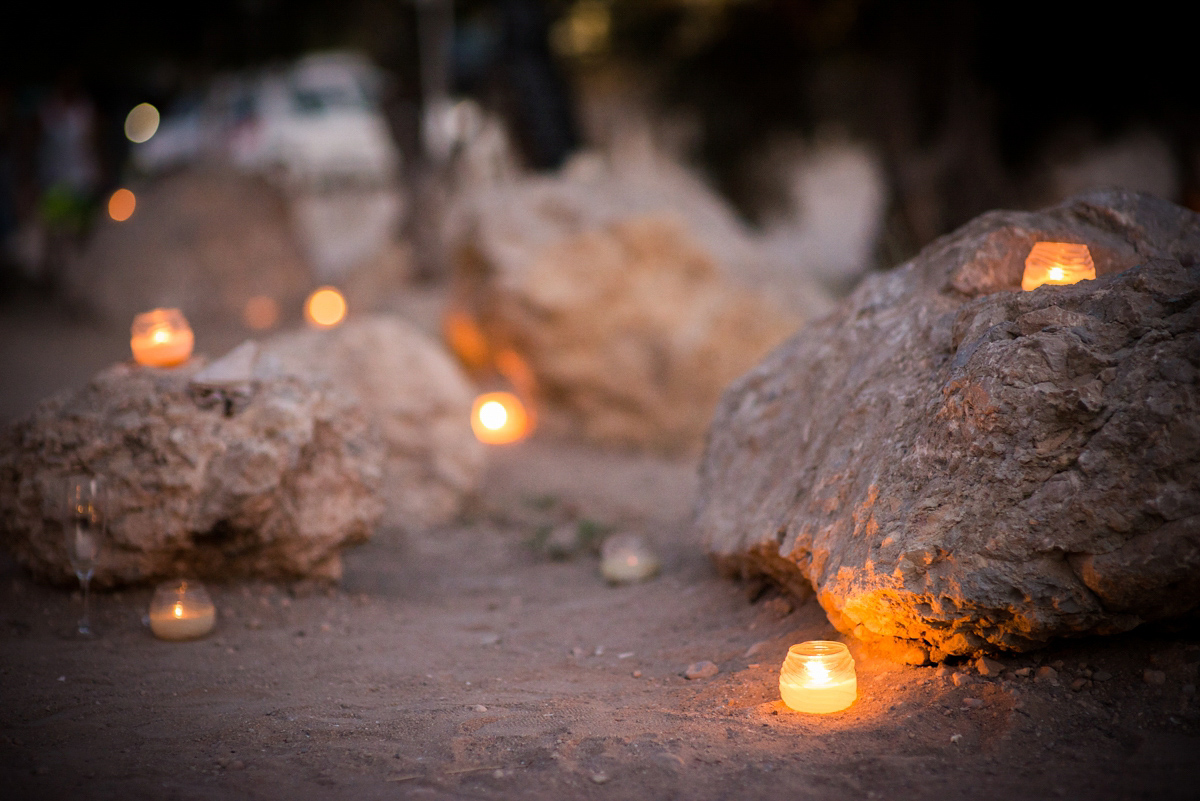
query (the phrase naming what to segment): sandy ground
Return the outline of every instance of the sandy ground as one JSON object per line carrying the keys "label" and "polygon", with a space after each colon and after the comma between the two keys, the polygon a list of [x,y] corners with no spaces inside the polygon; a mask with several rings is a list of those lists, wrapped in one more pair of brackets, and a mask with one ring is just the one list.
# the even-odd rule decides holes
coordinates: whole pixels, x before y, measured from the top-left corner
{"label": "sandy ground", "polygon": [[[347,553],[344,583],[336,590],[244,583],[210,586],[221,617],[212,637],[183,644],[155,641],[143,621],[149,589],[94,596],[95,639],[72,637],[80,596],[35,584],[6,557],[0,557],[0,798],[310,799],[445,798],[881,799],[1200,798],[1199,625],[1154,626],[1119,637],[1068,642],[1039,653],[1005,658],[1001,676],[984,679],[970,665],[912,668],[881,661],[849,642],[857,661],[860,698],[850,710],[825,717],[794,714],[778,701],[778,668],[790,643],[838,636],[814,601],[800,604],[717,577],[688,526],[695,490],[694,463],[604,453],[564,443],[536,441],[496,451],[480,498],[454,526],[418,534],[381,530],[370,543]],[[0,365],[10,380],[0,391],[0,411],[8,419],[54,388],[80,381],[107,360],[123,357],[124,334],[73,322],[31,304],[0,310]],[[652,540],[664,559],[663,575],[642,585],[606,586],[591,553],[554,561],[532,544],[548,524],[638,531]],[[689,681],[681,675],[690,663],[707,659],[721,667],[714,678]],[[1049,666],[1055,678],[1035,678],[1035,669]]]}

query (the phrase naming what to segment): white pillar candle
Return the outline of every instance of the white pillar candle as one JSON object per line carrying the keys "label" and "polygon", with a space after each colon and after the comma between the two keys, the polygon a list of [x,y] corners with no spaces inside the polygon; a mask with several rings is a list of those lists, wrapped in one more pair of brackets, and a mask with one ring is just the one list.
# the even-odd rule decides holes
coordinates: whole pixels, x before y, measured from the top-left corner
{"label": "white pillar candle", "polygon": [[160,308],[135,316],[131,332],[131,349],[135,360],[139,365],[155,367],[172,367],[186,362],[191,356],[194,345],[194,336],[190,326],[180,310]]}

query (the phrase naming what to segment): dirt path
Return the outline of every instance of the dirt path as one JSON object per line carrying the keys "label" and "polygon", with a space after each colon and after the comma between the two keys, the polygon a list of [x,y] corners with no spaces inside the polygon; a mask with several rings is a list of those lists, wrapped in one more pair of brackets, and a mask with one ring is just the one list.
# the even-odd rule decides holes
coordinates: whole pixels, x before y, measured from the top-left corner
{"label": "dirt path", "polygon": [[[304,592],[263,584],[212,586],[222,618],[213,637],[184,645],[155,641],[141,622],[148,590],[101,596],[95,606],[100,638],[83,642],[64,636],[78,611],[78,598],[33,584],[7,562],[0,577],[0,710],[0,795],[15,798],[679,798],[1195,798],[1200,722],[1194,692],[1200,643],[1196,630],[1152,630],[1109,640],[1072,643],[1037,656],[1005,660],[1010,670],[994,681],[961,667],[960,687],[946,669],[901,667],[857,652],[861,700],[848,711],[824,718],[793,714],[778,702],[777,669],[790,643],[835,635],[815,602],[798,607],[770,593],[750,604],[745,587],[716,577],[691,537],[686,520],[694,489],[691,465],[535,443],[497,453],[485,494],[468,522],[415,537],[388,530],[348,556],[345,582],[337,592]],[[654,539],[664,558],[664,575],[643,585],[614,589],[601,582],[593,555],[553,562],[528,545],[540,526],[561,520],[584,520],[642,531]],[[689,681],[680,676],[689,662],[714,660],[722,671],[713,679]],[[1059,665],[1053,684],[1011,672],[1038,663]],[[1164,684],[1146,683],[1146,668],[1163,671]]]}
{"label": "dirt path", "polygon": [[[332,593],[259,584],[213,586],[221,618],[213,637],[184,645],[156,641],[143,624],[149,589],[96,598],[97,640],[65,636],[78,614],[79,597],[33,583],[5,557],[0,557],[0,799],[518,798],[845,799],[1196,798],[1200,784],[1200,715],[1195,693],[1200,655],[1200,627],[1155,628],[1116,638],[1069,643],[1041,654],[1004,660],[1009,669],[997,679],[983,679],[970,669],[906,668],[871,658],[857,650],[860,699],[849,711],[822,718],[792,714],[778,701],[777,670],[790,643],[836,635],[816,603],[793,604],[768,592],[751,604],[746,587],[715,576],[687,524],[695,490],[694,465],[538,442],[496,451],[481,499],[461,524],[416,536],[381,530],[371,543],[348,554],[344,584]],[[0,308],[0,363],[9,379],[0,386],[0,413],[11,418],[54,389],[80,382],[109,360],[124,357],[126,332],[87,326],[36,305]],[[551,525],[632,529],[652,538],[664,559],[663,575],[642,585],[614,589],[601,582],[593,554],[556,562],[530,545]],[[689,663],[706,659],[720,665],[717,677],[689,682],[680,675]],[[1057,678],[1041,682],[1016,670],[1054,665]]]}

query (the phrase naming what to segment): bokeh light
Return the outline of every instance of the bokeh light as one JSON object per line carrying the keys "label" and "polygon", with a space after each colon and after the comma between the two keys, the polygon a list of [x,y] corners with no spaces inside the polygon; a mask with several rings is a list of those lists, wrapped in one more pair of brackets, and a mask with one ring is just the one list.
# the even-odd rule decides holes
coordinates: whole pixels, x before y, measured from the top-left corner
{"label": "bokeh light", "polygon": [[147,141],[157,132],[160,122],[160,114],[156,107],[148,103],[141,103],[133,108],[126,117],[124,128],[126,137],[133,143],[143,143]]}
{"label": "bokeh light", "polygon": [[525,438],[530,432],[530,420],[524,405],[515,394],[507,392],[490,392],[479,396],[474,403],[471,420],[472,429],[479,440],[487,444],[509,444]]}
{"label": "bokeh light", "polygon": [[321,287],[311,294],[305,304],[305,316],[310,324],[319,328],[330,328],[339,324],[344,320],[347,310],[347,305],[343,295],[334,287]]}
{"label": "bokeh light", "polygon": [[128,220],[134,213],[136,205],[136,198],[133,192],[124,188],[119,188],[111,195],[108,204],[108,212],[113,221],[122,222]]}
{"label": "bokeh light", "polygon": [[265,330],[275,326],[279,318],[279,307],[274,298],[264,295],[257,295],[248,299],[244,305],[242,313],[243,320],[247,327],[253,330]]}

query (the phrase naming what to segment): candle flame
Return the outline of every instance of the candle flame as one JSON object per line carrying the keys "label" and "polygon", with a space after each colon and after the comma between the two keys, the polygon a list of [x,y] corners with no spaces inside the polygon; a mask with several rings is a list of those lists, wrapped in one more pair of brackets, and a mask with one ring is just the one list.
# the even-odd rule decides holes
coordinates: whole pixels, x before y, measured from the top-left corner
{"label": "candle flame", "polygon": [[151,336],[152,341],[159,344],[167,342],[170,337],[169,331],[163,328],[156,329]]}
{"label": "candle flame", "polygon": [[810,679],[810,683],[816,685],[824,685],[830,683],[831,677],[830,671],[825,665],[815,662],[808,662],[805,667]]}
{"label": "candle flame", "polygon": [[522,402],[515,394],[507,392],[491,392],[483,395],[476,399],[473,409],[471,421],[472,429],[479,440],[488,444],[506,444],[515,442],[527,436],[531,428],[529,417]]}
{"label": "candle flame", "polygon": [[313,292],[309,297],[305,307],[307,320],[314,326],[320,328],[331,328],[342,322],[347,312],[347,306],[344,296],[336,289],[332,287],[322,287]]}
{"label": "candle flame", "polygon": [[508,420],[508,414],[503,405],[497,401],[493,400],[485,403],[480,407],[479,414],[479,418],[482,425],[488,429],[494,431],[501,429]]}
{"label": "candle flame", "polygon": [[173,613],[176,618],[183,618],[183,605],[181,602],[177,602],[173,608]]}

